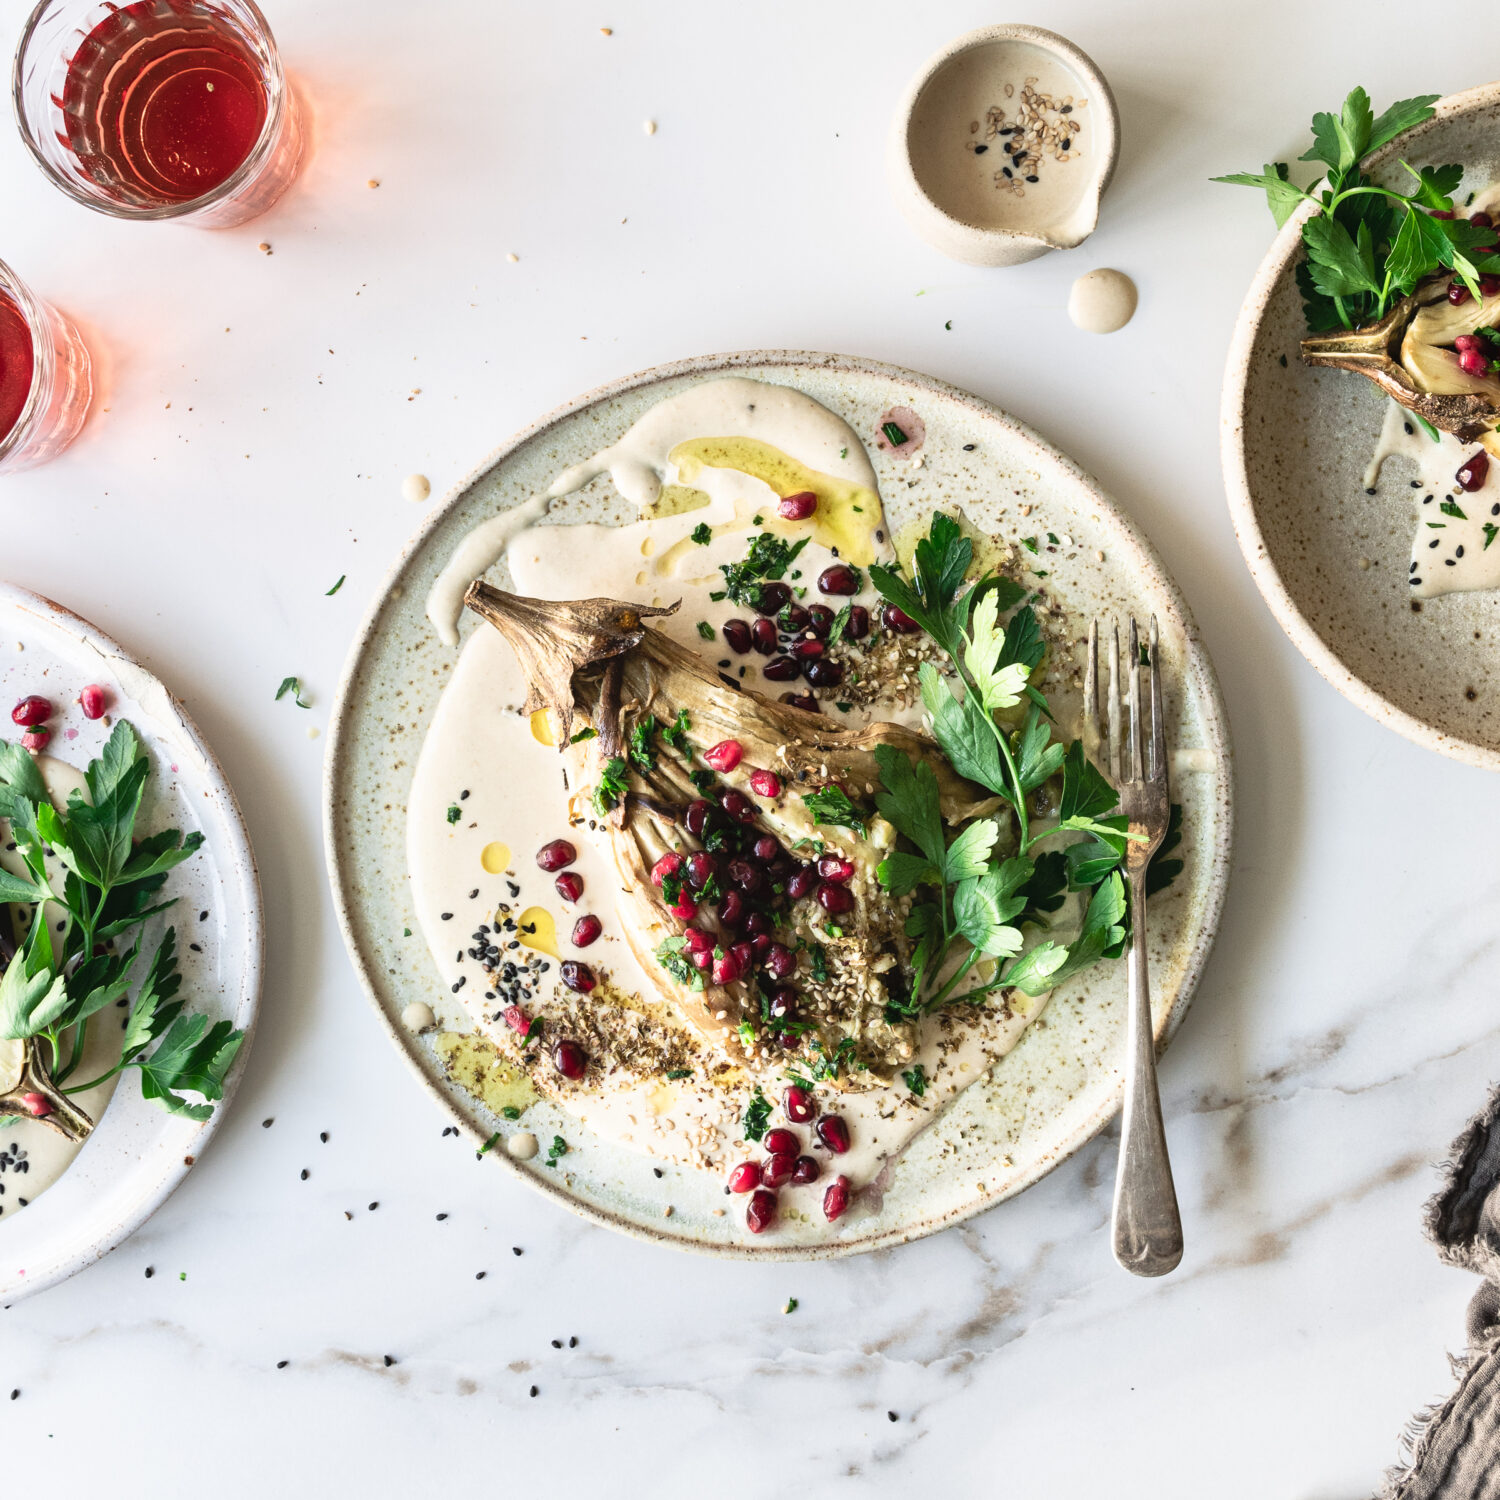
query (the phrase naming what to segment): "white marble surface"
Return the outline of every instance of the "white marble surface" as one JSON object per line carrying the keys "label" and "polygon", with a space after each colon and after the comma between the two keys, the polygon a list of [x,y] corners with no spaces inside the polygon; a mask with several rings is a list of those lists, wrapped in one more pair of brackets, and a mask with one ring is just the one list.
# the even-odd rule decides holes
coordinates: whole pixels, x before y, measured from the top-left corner
{"label": "white marble surface", "polygon": [[[0,573],[78,608],[132,647],[184,695],[239,788],[262,860],[272,937],[264,1020],[233,1116],[185,1187],[131,1242],[69,1283],[0,1313],[0,1392],[9,1478],[144,1494],[392,1493],[409,1485],[591,1495],[730,1495],[976,1493],[1353,1500],[1372,1491],[1412,1408],[1443,1391],[1471,1280],[1440,1266],[1417,1232],[1436,1162],[1497,1071],[1492,972],[1500,903],[1493,835],[1500,781],[1411,747],[1348,706],[1294,653],[1255,594],[1229,529],[1217,464],[1217,391],[1231,321],[1272,226],[1253,196],[1206,180],[1301,148],[1307,117],[1362,81],[1377,101],[1482,82],[1486,50],[1464,43],[1417,57],[1403,5],[1088,1],[1023,17],[1066,30],[1112,79],[1123,113],[1124,155],[1097,234],[1083,250],[999,273],[951,266],[912,240],[887,198],[881,162],[888,112],[919,60],[957,32],[998,17],[978,1],[561,5],[278,0],[267,8],[317,109],[317,151],[302,183],[268,219],[221,235],[108,222],[56,196],[0,128],[0,256],[91,326],[109,372],[102,410],[77,448],[47,470],[0,482]],[[1114,1269],[1105,1232],[1114,1147],[1103,1138],[1022,1199],[931,1241],[850,1263],[757,1269],[652,1250],[565,1217],[454,1141],[380,1033],[348,970],[324,889],[317,828],[322,723],[355,621],[420,512],[399,495],[403,475],[424,471],[440,494],[508,433],[575,392],[646,364],[708,350],[772,346],[861,352],[932,372],[1015,410],[1088,466],[1153,535],[1187,593],[1220,668],[1239,750],[1240,852],[1220,947],[1162,1075],[1189,1243],[1179,1274],[1143,1285]],[[1063,314],[1072,277],[1098,264],[1125,268],[1142,288],[1137,321],[1108,340],[1074,333]],[[1490,6],[1449,6],[1448,34],[1477,39]],[[289,672],[311,685],[313,714],[271,700]],[[25,7],[9,0],[0,17],[8,53]]]}

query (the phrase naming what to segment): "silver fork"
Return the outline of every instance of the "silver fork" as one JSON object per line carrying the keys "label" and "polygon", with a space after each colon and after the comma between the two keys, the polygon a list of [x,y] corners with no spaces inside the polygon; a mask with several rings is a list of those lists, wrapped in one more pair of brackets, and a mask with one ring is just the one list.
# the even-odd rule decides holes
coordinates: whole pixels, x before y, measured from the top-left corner
{"label": "silver fork", "polygon": [[1128,818],[1130,832],[1146,835],[1144,841],[1127,841],[1124,865],[1130,891],[1129,991],[1124,1108],[1113,1209],[1112,1246],[1117,1263],[1135,1275],[1165,1275],[1179,1264],[1183,1249],[1181,1223],[1166,1143],[1157,1082],[1148,967],[1146,873],[1151,858],[1163,841],[1171,816],[1160,672],[1158,627],[1153,615],[1147,665],[1149,717],[1143,709],[1140,637],[1134,618],[1129,627],[1128,729],[1121,723],[1119,626],[1112,627],[1107,720],[1100,712],[1099,623],[1091,623],[1085,685],[1085,748],[1092,753],[1106,746],[1109,774],[1119,791],[1119,811]]}

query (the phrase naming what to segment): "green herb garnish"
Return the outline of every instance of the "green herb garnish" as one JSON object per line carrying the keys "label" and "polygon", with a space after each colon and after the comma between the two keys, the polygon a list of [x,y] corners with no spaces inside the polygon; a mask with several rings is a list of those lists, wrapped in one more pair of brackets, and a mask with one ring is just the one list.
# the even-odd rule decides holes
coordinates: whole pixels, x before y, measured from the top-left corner
{"label": "green herb garnish", "polygon": [[327,590],[325,596],[331,596],[337,593],[341,588],[346,580],[346,575],[341,575],[335,583],[329,590]]}
{"label": "green herb garnish", "polygon": [[713,533],[711,527],[705,522],[700,522],[691,533],[691,540],[695,543],[701,545],[708,545],[712,540]]}
{"label": "green herb garnish", "polygon": [[1482,550],[1487,550],[1491,544],[1495,539],[1496,535],[1500,534],[1500,530],[1494,523],[1486,522],[1483,526],[1485,541]]}
{"label": "green herb garnish", "polygon": [[488,1138],[476,1152],[476,1158],[481,1158],[495,1147],[501,1139],[501,1133],[497,1131]]}
{"label": "green herb garnish", "polygon": [[625,760],[620,757],[612,757],[606,763],[593,797],[593,805],[598,816],[605,817],[621,800],[628,792],[627,768]]}
{"label": "green herb garnish", "polygon": [[1321,112],[1312,117],[1313,145],[1300,158],[1326,167],[1321,192],[1306,191],[1290,181],[1287,163],[1268,163],[1261,173],[1239,173],[1213,180],[1263,189],[1278,228],[1305,202],[1317,207],[1301,228],[1307,259],[1296,271],[1308,325],[1314,331],[1353,327],[1382,318],[1394,296],[1409,294],[1424,277],[1444,269],[1454,272],[1476,300],[1482,299],[1479,276],[1500,270],[1500,255],[1488,252],[1496,237],[1493,228],[1476,226],[1454,213],[1452,195],[1464,174],[1461,165],[1416,168],[1401,162],[1416,184],[1409,196],[1380,185],[1360,168],[1361,160],[1434,115],[1435,94],[1399,101],[1376,118],[1365,90],[1356,86],[1337,115]]}
{"label": "green herb garnish", "polygon": [[899,447],[909,441],[907,433],[893,421],[888,421],[882,424],[881,431],[892,446]]}
{"label": "green herb garnish", "polygon": [[772,533],[762,532],[755,537],[744,560],[740,563],[720,565],[726,584],[725,594],[710,597],[727,597],[735,602],[752,608],[760,602],[762,582],[781,579],[809,540],[805,537],[791,545]]}
{"label": "green herb garnish", "polygon": [[811,793],[801,793],[802,799],[815,822],[820,825],[847,827],[863,838],[865,834],[866,820],[844,791],[836,785],[830,784]]}
{"label": "green herb garnish", "polygon": [[692,725],[686,709],[679,709],[673,724],[669,726],[662,726],[660,730],[660,739],[685,758],[690,760],[692,756],[691,748],[687,741],[687,734]]}
{"label": "green herb garnish", "polygon": [[514,1106],[504,1106],[501,1110],[502,1116],[508,1120],[515,1121],[520,1119],[522,1111],[518,1108]]}
{"label": "green herb garnish", "polygon": [[927,1084],[924,1065],[919,1062],[912,1069],[903,1071],[902,1077],[911,1093],[919,1097],[924,1096]]}
{"label": "green herb garnish", "polygon": [[771,1110],[771,1105],[757,1084],[746,1110],[743,1120],[744,1139],[757,1142],[763,1138],[768,1127]]}
{"label": "green herb garnish", "polygon": [[665,938],[655,951],[655,955],[661,965],[674,980],[696,992],[701,992],[704,988],[703,976],[693,965],[686,953],[686,940],[680,933]]}
{"label": "green herb garnish", "polygon": [[446,813],[446,820],[449,825],[456,824],[460,819],[462,815],[460,807],[456,804],[450,804]]}
{"label": "green herb garnish", "polygon": [[628,754],[630,762],[643,774],[650,774],[656,770],[657,754],[652,742],[657,730],[657,721],[652,713],[641,716],[633,726],[629,738]]}
{"label": "green herb garnish", "polygon": [[712,626],[705,620],[700,620],[697,624],[697,630],[699,635],[703,640],[711,642],[715,639],[715,632]]}
{"label": "green herb garnish", "polygon": [[295,676],[289,676],[283,679],[275,694],[275,701],[279,701],[288,694],[292,696],[295,703],[299,708],[308,709],[312,706],[303,700],[301,695],[302,691],[299,678]]}
{"label": "green herb garnish", "polygon": [[679,1068],[670,1070],[666,1072],[665,1077],[668,1081],[675,1081],[687,1078],[693,1076],[693,1070],[689,1068]]}
{"label": "green herb garnish", "polygon": [[1467,520],[1466,514],[1453,499],[1445,499],[1440,505],[1440,512],[1455,519]]}
{"label": "green herb garnish", "polygon": [[546,1165],[550,1167],[555,1167],[560,1159],[569,1153],[570,1148],[564,1138],[555,1134],[548,1150]]}
{"label": "green herb garnish", "polygon": [[575,745],[584,742],[597,736],[597,731],[591,727],[586,727],[573,734],[570,738],[569,743]]}

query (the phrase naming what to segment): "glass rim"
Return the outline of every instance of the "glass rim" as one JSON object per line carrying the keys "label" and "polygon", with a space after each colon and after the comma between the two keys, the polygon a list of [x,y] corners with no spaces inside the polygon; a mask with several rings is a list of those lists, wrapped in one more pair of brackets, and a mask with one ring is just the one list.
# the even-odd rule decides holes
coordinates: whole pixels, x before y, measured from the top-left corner
{"label": "glass rim", "polygon": [[26,283],[4,261],[0,261],[0,293],[15,302],[26,322],[32,341],[33,375],[27,398],[10,431],[0,438],[0,464],[24,446],[39,413],[50,400],[54,370],[53,349],[46,307]]}
{"label": "glass rim", "polygon": [[[260,29],[269,48],[268,114],[256,141],[242,163],[224,181],[196,198],[161,207],[143,207],[106,199],[87,192],[75,179],[58,171],[46,157],[28,119],[23,102],[22,64],[44,13],[66,0],[38,0],[20,33],[12,65],[11,96],[13,112],[25,147],[50,181],[75,201],[106,216],[139,221],[158,221],[175,219],[210,208],[232,197],[254,177],[274,149],[286,113],[288,85],[273,32],[255,0],[238,0]],[[4,444],[0,444],[0,457],[4,457]]]}

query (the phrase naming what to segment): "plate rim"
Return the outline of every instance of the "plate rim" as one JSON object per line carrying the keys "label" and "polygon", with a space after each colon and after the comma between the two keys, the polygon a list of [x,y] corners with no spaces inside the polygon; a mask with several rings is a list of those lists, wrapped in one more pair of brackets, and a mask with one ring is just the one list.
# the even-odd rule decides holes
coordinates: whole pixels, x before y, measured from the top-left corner
{"label": "plate rim", "polygon": [[[1010,427],[1046,464],[1057,465],[1086,487],[1155,568],[1200,665],[1207,715],[1218,728],[1219,770],[1214,803],[1221,833],[1205,898],[1198,941],[1188,959],[1175,999],[1157,1027],[1158,1053],[1170,1041],[1187,1010],[1214,947],[1228,889],[1234,834],[1234,766],[1229,720],[1217,673],[1187,601],[1157,550],[1131,516],[1110,497],[1096,478],[1020,419],[991,402],[933,376],[866,356],[763,348],[693,356],[638,370],[593,388],[543,414],[500,445],[452,486],[399,552],[367,606],[346,658],[328,722],[322,804],[325,862],[338,925],[354,972],[383,1029],[423,1088],[471,1140],[484,1139],[467,1117],[427,1074],[412,1037],[397,1026],[380,1001],[369,965],[355,942],[345,884],[350,872],[338,849],[335,824],[338,775],[350,752],[349,725],[358,669],[388,601],[404,570],[471,487],[517,449],[580,411],[646,386],[687,376],[712,377],[754,367],[808,367],[884,377],[960,402]],[[1039,1158],[1035,1170],[1009,1186],[908,1226],[895,1226],[871,1238],[814,1245],[712,1243],[675,1236],[579,1198],[499,1152],[493,1155],[522,1183],[592,1223],[650,1244],[714,1258],[759,1262],[829,1260],[893,1248],[952,1227],[1029,1189],[1095,1138],[1120,1108],[1124,1084],[1079,1124],[1055,1150]]]}
{"label": "plate rim", "polygon": [[208,1121],[186,1123],[194,1127],[184,1140],[191,1150],[173,1155],[157,1182],[109,1231],[53,1265],[49,1272],[0,1283],[0,1295],[10,1304],[54,1286],[100,1260],[129,1238],[159,1209],[201,1161],[202,1154],[228,1114],[245,1071],[259,1016],[265,964],[265,914],[259,871],[242,808],[224,769],[180,698],[149,667],[106,632],[69,607],[26,587],[0,579],[0,611],[16,605],[41,615],[82,644],[127,664],[166,697],[174,717],[174,728],[202,761],[210,791],[221,800],[224,828],[232,848],[232,869],[222,872],[225,879],[238,877],[245,893],[245,961],[238,986],[238,1000],[232,1020],[246,1034],[224,1085],[224,1094]]}
{"label": "plate rim", "polygon": [[[1465,764],[1488,770],[1500,770],[1500,747],[1491,747],[1448,733],[1398,705],[1365,681],[1318,633],[1295,600],[1271,558],[1260,523],[1246,465],[1247,397],[1253,352],[1270,298],[1294,263],[1301,241],[1301,229],[1315,206],[1304,202],[1278,231],[1255,271],[1231,336],[1220,403],[1220,456],[1231,520],[1243,558],[1258,589],[1276,621],[1309,663],[1342,695],[1373,718],[1413,742]],[[1490,83],[1446,96],[1436,102],[1434,115],[1365,159],[1368,165],[1381,166],[1409,149],[1410,143],[1447,121],[1500,103],[1500,83]]]}

